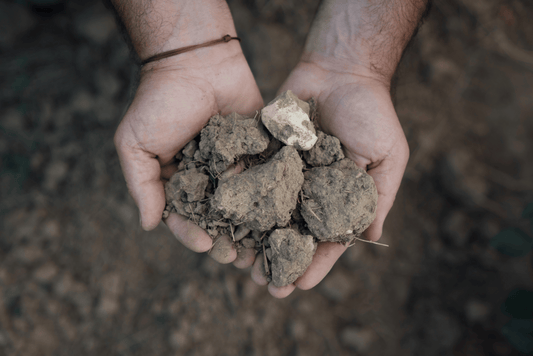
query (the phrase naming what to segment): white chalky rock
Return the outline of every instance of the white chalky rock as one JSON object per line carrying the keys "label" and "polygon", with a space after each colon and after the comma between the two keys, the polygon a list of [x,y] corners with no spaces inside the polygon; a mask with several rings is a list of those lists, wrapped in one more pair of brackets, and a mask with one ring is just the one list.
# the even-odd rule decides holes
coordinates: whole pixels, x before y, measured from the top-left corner
{"label": "white chalky rock", "polygon": [[318,140],[314,127],[309,118],[309,104],[301,100],[289,90],[276,98],[261,110],[262,121],[265,126],[275,138],[289,146],[293,146],[297,149],[305,151],[310,150]]}

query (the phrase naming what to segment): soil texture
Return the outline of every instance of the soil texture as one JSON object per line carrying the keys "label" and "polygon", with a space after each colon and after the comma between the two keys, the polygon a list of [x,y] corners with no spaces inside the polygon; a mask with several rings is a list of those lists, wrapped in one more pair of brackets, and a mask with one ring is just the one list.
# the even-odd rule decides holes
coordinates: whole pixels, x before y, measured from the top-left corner
{"label": "soil texture", "polygon": [[305,181],[303,187],[302,202],[300,211],[311,233],[322,241],[330,241],[346,243],[352,241],[354,236],[359,237],[366,228],[371,224],[375,217],[378,194],[373,179],[362,169],[356,166],[354,162],[348,159],[344,159],[327,167],[316,167],[305,173]]}
{"label": "soil texture", "polygon": [[[290,284],[303,274],[311,262],[318,241],[349,243],[361,235],[374,219],[377,201],[377,191],[372,178],[343,155],[339,140],[316,129],[309,118],[310,106],[316,111],[316,104],[311,106],[288,91],[280,95],[262,110],[260,118],[249,118],[233,113],[226,116],[214,115],[199,136],[199,143],[192,141],[177,155],[184,163],[165,185],[167,204],[164,215],[174,211],[189,218],[207,231],[215,241],[211,256],[222,263],[231,251],[230,241],[236,249],[253,248],[256,253],[266,251],[265,268],[268,278],[278,287]],[[235,175],[235,164],[246,165],[244,171]],[[262,237],[257,241],[246,237],[251,233]],[[262,125],[265,121],[271,123],[266,128]],[[309,132],[303,133],[302,127]]]}
{"label": "soil texture", "polygon": [[272,281],[275,286],[280,287],[293,283],[299,277],[303,274],[312,261],[312,257],[316,250],[317,244],[312,235],[302,235],[298,232],[292,229],[277,229],[269,236],[269,240],[271,248],[271,253],[267,253],[267,258],[271,260],[272,276]]}
{"label": "soil texture", "polygon": [[210,161],[210,169],[215,172],[223,172],[234,162],[235,158],[246,154],[251,155],[261,153],[267,148],[269,141],[268,136],[263,126],[259,121],[253,118],[247,118],[235,113],[224,117],[217,115],[210,119],[209,123],[202,131],[201,135],[199,159]]}

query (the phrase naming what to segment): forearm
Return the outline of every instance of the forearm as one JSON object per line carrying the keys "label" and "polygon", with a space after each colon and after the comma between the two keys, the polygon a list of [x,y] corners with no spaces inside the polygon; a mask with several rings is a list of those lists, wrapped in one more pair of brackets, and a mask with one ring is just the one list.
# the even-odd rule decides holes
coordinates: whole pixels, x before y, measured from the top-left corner
{"label": "forearm", "polygon": [[130,37],[133,47],[141,59],[145,59],[155,54],[182,47],[202,43],[219,38],[226,34],[236,36],[234,25],[227,3],[223,0],[110,0],[122,21]]}
{"label": "forearm", "polygon": [[302,58],[303,62],[311,62],[334,70],[360,74],[378,78],[385,81],[390,81],[405,48],[419,24],[428,6],[428,0],[323,0],[309,34]]}

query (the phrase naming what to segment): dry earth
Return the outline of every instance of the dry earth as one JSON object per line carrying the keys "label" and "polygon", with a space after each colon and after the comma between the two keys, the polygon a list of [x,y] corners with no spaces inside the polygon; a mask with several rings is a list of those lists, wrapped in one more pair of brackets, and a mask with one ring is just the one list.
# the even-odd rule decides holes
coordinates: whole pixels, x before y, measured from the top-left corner
{"label": "dry earth", "polygon": [[[387,221],[382,242],[392,245],[389,249],[359,243],[348,250],[321,284],[311,291],[297,291],[285,300],[275,300],[251,281],[248,272],[215,263],[211,258],[186,251],[163,226],[148,234],[140,230],[136,208],[126,190],[112,141],[113,133],[131,97],[137,72],[111,16],[100,3],[86,0],[69,1],[62,12],[47,18],[37,14],[22,0],[0,2],[0,355],[355,355],[519,355],[500,332],[509,319],[499,307],[514,288],[533,289],[533,257],[506,258],[490,248],[489,240],[504,227],[515,226],[531,232],[529,224],[519,216],[527,203],[533,202],[533,22],[533,5],[527,0],[437,0],[425,25],[407,51],[399,69],[394,92],[396,108],[409,142],[412,154],[396,204]],[[296,63],[319,0],[229,0],[243,47],[267,103]]]}

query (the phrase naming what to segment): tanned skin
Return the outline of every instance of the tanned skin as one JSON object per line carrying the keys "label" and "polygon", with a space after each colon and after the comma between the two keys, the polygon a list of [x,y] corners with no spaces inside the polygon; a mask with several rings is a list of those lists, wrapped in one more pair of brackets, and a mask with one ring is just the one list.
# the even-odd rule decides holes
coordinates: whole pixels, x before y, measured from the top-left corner
{"label": "tanned skin", "polygon": [[[381,237],[384,221],[395,199],[409,156],[409,148],[390,97],[390,82],[405,48],[418,26],[429,5],[426,0],[323,0],[311,29],[300,61],[278,92],[291,90],[304,101],[314,96],[318,102],[321,129],[339,138],[344,145],[346,155],[373,177],[379,193],[376,221],[364,232],[367,239],[375,241]],[[174,155],[201,130],[211,116],[218,112],[224,115],[234,111],[243,114],[252,114],[264,105],[259,91],[237,41],[197,50],[148,64],[142,68],[140,84],[133,102],[117,130],[115,141],[128,187],[140,210],[142,228],[151,230],[160,222],[165,203],[163,184],[175,171]],[[114,5],[126,28],[134,48],[141,60],[160,52],[209,41],[226,35],[237,36],[226,1],[219,0],[112,0]],[[304,290],[312,288],[324,278],[346,247],[336,243],[320,243],[311,265],[295,283],[281,288],[269,285],[269,293],[278,298],[286,297],[297,287]],[[187,247],[196,252],[206,252],[211,246],[211,239],[204,231],[173,212],[165,222],[178,239]],[[267,285],[266,277],[261,273],[262,255],[256,257],[252,250],[244,250],[235,265],[240,268],[252,266],[252,280],[261,285]],[[235,252],[224,262],[232,262],[237,256]]]}

